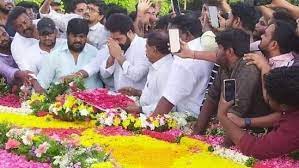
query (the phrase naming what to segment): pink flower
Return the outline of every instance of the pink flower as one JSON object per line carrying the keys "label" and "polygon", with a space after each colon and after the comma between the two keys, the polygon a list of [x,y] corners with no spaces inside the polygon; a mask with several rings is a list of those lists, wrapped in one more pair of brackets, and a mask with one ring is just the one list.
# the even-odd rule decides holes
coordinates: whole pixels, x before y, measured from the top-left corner
{"label": "pink flower", "polygon": [[46,142],[42,143],[44,144],[39,145],[37,149],[34,151],[36,155],[36,157],[41,157],[42,155],[42,154],[46,153],[50,146],[50,144]]}
{"label": "pink flower", "polygon": [[5,149],[7,150],[11,149],[15,149],[19,147],[21,144],[20,142],[14,139],[9,139],[5,145]]}

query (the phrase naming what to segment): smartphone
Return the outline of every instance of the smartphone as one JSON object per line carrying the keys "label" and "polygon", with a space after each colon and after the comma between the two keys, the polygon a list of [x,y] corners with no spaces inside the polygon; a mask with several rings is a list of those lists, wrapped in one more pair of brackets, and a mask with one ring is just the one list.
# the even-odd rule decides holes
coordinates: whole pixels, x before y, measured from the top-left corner
{"label": "smartphone", "polygon": [[245,4],[246,3],[251,6],[262,6],[267,5],[272,3],[272,0],[245,0]]}
{"label": "smartphone", "polygon": [[171,53],[176,53],[180,51],[180,42],[179,29],[169,29],[169,33],[170,49]]}
{"label": "smartphone", "polygon": [[212,27],[217,28],[219,28],[220,27],[218,15],[218,10],[216,6],[208,6],[209,16],[211,23]]}
{"label": "smartphone", "polygon": [[234,101],[235,101],[236,97],[236,83],[235,79],[227,79],[225,80],[224,81],[224,98],[227,102]]}
{"label": "smartphone", "polygon": [[174,11],[177,16],[181,14],[180,5],[179,0],[171,0],[171,2],[173,11],[173,13]]}

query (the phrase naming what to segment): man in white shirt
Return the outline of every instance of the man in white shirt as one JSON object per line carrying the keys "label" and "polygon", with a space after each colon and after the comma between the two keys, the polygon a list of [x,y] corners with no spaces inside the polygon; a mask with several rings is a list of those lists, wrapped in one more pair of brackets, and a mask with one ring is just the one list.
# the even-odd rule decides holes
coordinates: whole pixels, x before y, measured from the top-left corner
{"label": "man in white shirt", "polygon": [[[176,106],[178,111],[183,112],[190,112],[196,118],[202,104],[209,79],[213,65],[211,62],[200,60],[188,59],[184,59],[176,57],[173,63],[170,75],[167,82],[167,86],[164,91],[160,100],[152,116],[167,114]],[[186,41],[191,49],[199,51],[207,50],[206,47],[202,48],[200,34],[192,33],[193,32],[202,32],[200,22],[196,18],[189,15],[184,16],[178,16],[171,23],[173,28],[179,28],[180,32],[181,39],[190,40],[193,38],[199,37],[191,41]],[[207,37],[214,38],[213,36],[209,36]]]}
{"label": "man in white shirt", "polygon": [[[44,4],[42,6],[40,10],[41,17],[48,17],[52,19],[55,23],[58,28],[63,32],[65,32],[67,24],[71,19],[76,18],[83,18],[87,20],[89,24],[89,28],[90,30],[88,36],[88,43],[89,43],[99,49],[100,49],[104,46],[103,45],[107,43],[107,39],[109,35],[109,32],[105,30],[104,26],[99,22],[103,19],[104,19],[103,9],[103,5],[102,1],[98,0],[90,0],[87,2],[84,0],[77,0],[73,2],[73,4],[72,13],[61,14],[54,11],[54,10],[50,9],[50,3],[54,0],[46,0]],[[81,9],[80,10],[79,12],[77,8]]]}
{"label": "man in white shirt", "polygon": [[168,47],[169,39],[167,33],[163,32],[154,32],[148,34],[147,39],[146,51],[148,60],[153,64],[150,66],[146,84],[143,90],[139,90],[132,88],[124,88],[118,91],[124,94],[135,96],[140,96],[140,106],[134,105],[130,105],[124,109],[129,113],[138,114],[142,112],[146,114],[146,115],[150,115],[155,109],[158,102],[162,96],[164,90],[167,86],[167,82],[169,75],[171,71],[171,67],[174,60],[172,55],[169,50],[169,45]]}
{"label": "man in white shirt", "polygon": [[37,75],[41,68],[43,60],[44,61],[48,57],[50,53],[60,47],[64,44],[66,40],[64,39],[57,39],[57,34],[58,34],[54,21],[49,18],[43,18],[37,23],[37,28],[39,36],[39,43],[34,44],[31,48],[28,49],[28,56],[29,54],[31,58],[30,62],[31,61],[30,71]]}
{"label": "man in white shirt", "polygon": [[[145,87],[146,77],[148,73],[148,69],[150,64],[147,58],[145,53],[146,39],[139,37],[134,33],[134,29],[133,22],[128,16],[121,14],[114,14],[110,16],[105,25],[106,29],[110,31],[110,38],[107,45],[102,49],[98,55],[90,64],[86,66],[80,71],[75,74],[77,74],[86,77],[90,76],[96,73],[100,72],[103,78],[105,79],[113,77],[114,83],[114,89],[118,90],[125,87],[130,87],[141,90]],[[108,86],[113,90],[112,86]]]}
{"label": "man in white shirt", "polygon": [[8,17],[8,23],[12,25],[14,30],[17,32],[13,40],[11,45],[11,49],[12,55],[19,68],[22,70],[29,70],[31,62],[30,55],[26,54],[28,49],[33,45],[38,43],[38,33],[36,27],[33,23],[33,22],[29,17],[26,12],[26,9],[22,7],[15,7],[10,13]]}

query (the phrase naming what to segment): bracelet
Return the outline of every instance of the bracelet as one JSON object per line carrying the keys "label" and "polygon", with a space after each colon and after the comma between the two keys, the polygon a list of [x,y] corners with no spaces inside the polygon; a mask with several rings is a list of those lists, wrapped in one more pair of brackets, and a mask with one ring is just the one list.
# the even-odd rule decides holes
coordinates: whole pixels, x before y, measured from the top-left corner
{"label": "bracelet", "polygon": [[244,118],[245,126],[246,128],[247,126],[247,128],[251,126],[251,118]]}

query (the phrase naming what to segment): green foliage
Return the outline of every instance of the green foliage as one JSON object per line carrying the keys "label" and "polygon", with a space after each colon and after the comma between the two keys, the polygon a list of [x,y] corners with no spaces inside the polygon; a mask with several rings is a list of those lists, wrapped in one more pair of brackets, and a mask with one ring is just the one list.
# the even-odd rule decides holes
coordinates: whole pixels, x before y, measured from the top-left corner
{"label": "green foliage", "polygon": [[8,124],[4,123],[0,123],[0,148],[4,147],[4,145],[8,140],[8,136],[7,138],[6,133],[10,130],[10,126]]}
{"label": "green foliage", "polygon": [[6,82],[4,78],[0,76],[0,96],[3,95],[7,94],[9,92],[11,88],[10,87]]}
{"label": "green foliage", "polygon": [[254,158],[250,157],[245,163],[245,166],[249,167],[253,167],[255,164],[257,160]]}

